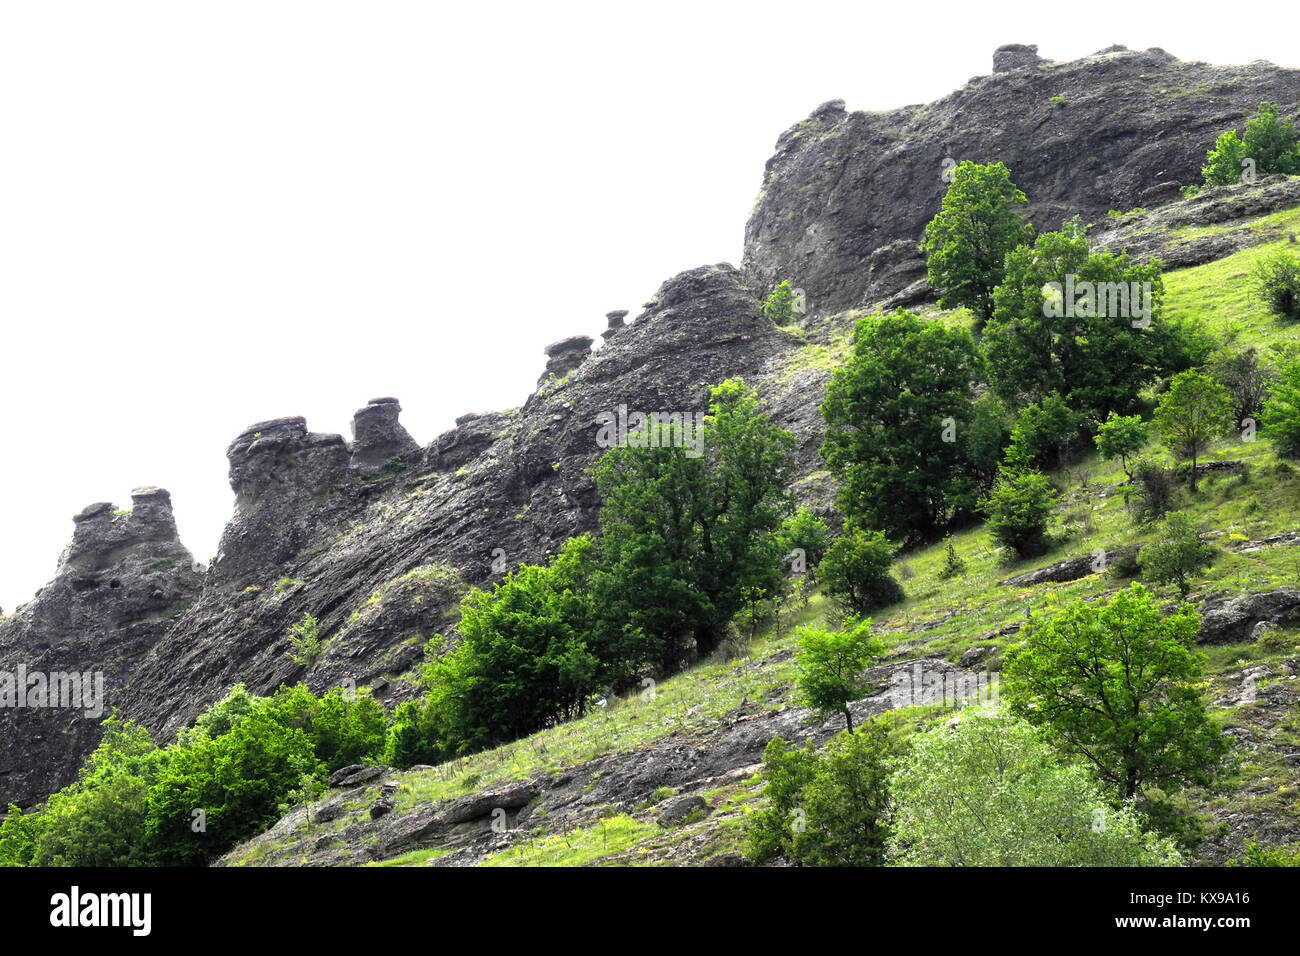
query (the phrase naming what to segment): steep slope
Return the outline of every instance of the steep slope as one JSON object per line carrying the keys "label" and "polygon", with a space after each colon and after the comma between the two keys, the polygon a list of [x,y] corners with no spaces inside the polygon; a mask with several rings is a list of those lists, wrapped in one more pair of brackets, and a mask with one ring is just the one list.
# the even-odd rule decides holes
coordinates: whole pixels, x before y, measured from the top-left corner
{"label": "steep slope", "polygon": [[827,102],[782,134],[766,169],[761,192],[745,231],[744,271],[753,288],[767,288],[784,279],[805,290],[810,309],[822,315],[881,303],[908,304],[925,295],[925,265],[916,248],[947,187],[942,174],[960,161],[1004,162],[1030,201],[1029,212],[1037,227],[1054,229],[1077,212],[1088,222],[1169,196],[1171,186],[1199,183],[1206,150],[1226,129],[1241,129],[1263,99],[1278,102],[1289,115],[1300,103],[1300,73],[1261,61],[1242,67],[1182,62],[1162,50],[1130,51],[1118,46],[1075,61],[1060,64],[1039,59],[1032,48],[1011,47],[997,51],[994,75],[973,78],[961,89],[936,102],[882,113],[847,112],[842,101]]}

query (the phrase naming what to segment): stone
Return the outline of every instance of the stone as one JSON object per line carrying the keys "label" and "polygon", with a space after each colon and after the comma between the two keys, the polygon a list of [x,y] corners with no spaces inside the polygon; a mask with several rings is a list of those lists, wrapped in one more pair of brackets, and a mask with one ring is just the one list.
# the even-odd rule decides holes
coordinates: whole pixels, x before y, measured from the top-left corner
{"label": "stone", "polygon": [[1289,588],[1268,592],[1246,594],[1210,602],[1203,611],[1197,638],[1199,644],[1218,644],[1249,640],[1261,623],[1284,627],[1300,622],[1300,592]]}
{"label": "stone", "polygon": [[1182,199],[1182,188],[1178,183],[1170,182],[1161,182],[1143,191],[1139,196],[1139,205],[1146,208],[1162,205]]}
{"label": "stone", "polygon": [[389,768],[378,766],[367,767],[363,765],[351,765],[340,769],[331,775],[328,781],[329,789],[355,786],[376,779],[383,775]]}
{"label": "stone", "polygon": [[694,814],[707,815],[710,811],[708,804],[703,798],[697,795],[684,795],[670,798],[661,804],[657,817],[658,823],[662,826],[669,827],[679,825],[685,822],[687,818]]}
{"label": "stone", "polygon": [[1037,54],[1038,45],[1008,44],[997,48],[993,56],[993,73],[1002,73],[1035,66],[1045,61]]}
{"label": "stone", "polygon": [[353,441],[349,463],[349,470],[369,476],[380,474],[390,469],[393,459],[400,459],[406,466],[420,453],[420,446],[399,422],[401,407],[396,398],[379,398],[372,400],[355,413],[352,424]]}
{"label": "stone", "polygon": [[552,343],[546,346],[544,350],[548,360],[546,368],[539,381],[539,387],[552,377],[562,378],[578,368],[591,355],[591,347],[594,341],[590,336],[576,335]]}

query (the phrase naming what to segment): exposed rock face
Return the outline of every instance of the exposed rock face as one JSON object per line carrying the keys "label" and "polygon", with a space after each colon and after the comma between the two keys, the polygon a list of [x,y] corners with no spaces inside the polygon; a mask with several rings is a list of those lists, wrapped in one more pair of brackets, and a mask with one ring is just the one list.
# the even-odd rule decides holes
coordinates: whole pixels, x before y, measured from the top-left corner
{"label": "exposed rock face", "polygon": [[393,459],[400,459],[403,464],[420,452],[420,446],[399,422],[401,407],[396,398],[375,398],[355,413],[352,425],[353,443],[349,468],[364,475],[373,475],[388,469]]}
{"label": "exposed rock face", "polygon": [[998,50],[995,75],[977,78],[939,102],[878,113],[847,112],[833,100],[782,134],[766,168],[762,190],[746,229],[744,268],[749,286],[763,296],[783,278],[806,291],[809,310],[823,315],[857,307],[881,304],[912,286],[919,272],[915,260],[904,266],[892,256],[873,266],[873,253],[894,243],[918,244],[948,185],[942,175],[956,161],[1004,162],[1030,200],[1029,213],[1036,226],[1053,230],[1076,213],[1092,223],[1104,219],[1108,210],[1128,210],[1140,204],[1142,193],[1159,184],[1199,184],[1205,153],[1222,131],[1243,127],[1263,99],[1279,102],[1285,114],[1295,113],[1300,100],[1300,72],[1262,63],[1232,68],[1177,61],[1162,50],[1132,51],[1113,49],[1069,63],[1039,62],[1032,47],[1011,47]]}
{"label": "exposed rock face", "polygon": [[1003,73],[1033,67],[1045,62],[1037,53],[1038,45],[1008,44],[996,49],[993,56],[993,73]]}
{"label": "exposed rock face", "polygon": [[[1295,74],[1264,65],[1229,70],[1180,63],[1149,53],[1114,52],[1061,66],[1045,63],[978,80],[937,104],[882,114],[846,113],[843,101],[830,101],[782,138],[747,236],[746,273],[726,264],[702,266],[666,280],[630,325],[624,312],[609,313],[604,347],[593,353],[587,335],[549,346],[546,385],[514,411],[465,416],[421,451],[399,422],[396,400],[375,400],[357,413],[351,448],[340,435],[312,433],[302,417],[271,420],[246,428],[227,449],[235,509],[211,572],[200,576],[177,540],[166,493],[142,488],[129,517],[102,503],[82,511],[54,582],[0,626],[0,669],[104,666],[109,701],[165,742],[239,682],[260,695],[301,679],[317,693],[338,685],[370,687],[389,707],[415,694],[412,670],[427,639],[453,629],[460,599],[470,585],[489,585],[521,562],[542,563],[571,536],[595,528],[598,501],[588,470],[602,449],[596,441],[600,416],[623,406],[641,412],[703,412],[711,386],[735,376],[757,386],[773,419],[798,439],[799,499],[826,515],[834,490],[817,455],[823,430],[818,410],[833,363],[799,364],[804,353],[836,345],[847,319],[827,311],[861,302],[911,303],[928,295],[917,240],[942,195],[942,158],[1008,159],[1045,221],[1084,209],[1129,208],[1124,198],[1198,168],[1206,146],[1266,98],[1295,103]],[[31,803],[70,781],[99,736],[97,722],[59,712],[0,712],[0,802]],[[755,764],[774,727],[737,719],[721,751],[609,758],[611,769],[624,762],[647,792]],[[807,290],[811,311],[798,335],[775,328],[762,312],[761,297],[781,277]],[[318,618],[326,653],[309,672],[287,658],[287,630],[306,613]],[[619,779],[611,773],[589,799],[607,801]],[[469,800],[436,826],[483,809]],[[396,827],[404,815],[394,809],[383,821]],[[1070,100],[1066,109],[1048,102],[1054,94]],[[1159,211],[1187,209],[1185,199]]]}
{"label": "exposed rock face", "polygon": [[1136,556],[1142,545],[1133,545],[1115,549],[1099,554],[1081,555],[1000,581],[999,586],[1023,587],[1047,583],[1056,583],[1074,581],[1095,573],[1100,573],[1113,565],[1131,562]]}
{"label": "exposed rock face", "polygon": [[1244,595],[1209,603],[1204,610],[1197,640],[1206,645],[1248,640],[1257,626],[1263,621],[1276,626],[1288,626],[1300,621],[1300,592],[1288,589]]}
{"label": "exposed rock face", "polygon": [[546,368],[539,382],[539,386],[544,383],[551,377],[562,378],[577,368],[590,356],[593,339],[589,336],[579,335],[564,339],[546,346],[545,353],[548,359]]}
{"label": "exposed rock face", "polygon": [[[1192,198],[1159,199],[1159,194],[1168,190],[1160,186],[1141,198],[1144,207],[1162,203],[1158,209],[1149,209],[1144,213],[1106,219],[1089,234],[1095,249],[1117,253],[1124,249],[1141,262],[1159,258],[1167,270],[1191,267],[1220,259],[1250,246],[1284,237],[1280,230],[1252,227],[1245,221],[1300,204],[1300,180],[1279,175],[1260,178],[1257,183],[1205,188]],[[1186,230],[1200,227],[1225,225],[1236,222],[1237,226],[1207,234],[1186,234]]]}
{"label": "exposed rock face", "polygon": [[[177,537],[169,493],[159,488],[138,488],[133,494],[131,512],[117,512],[109,502],[91,505],[75,516],[73,540],[60,560],[55,579],[13,615],[0,621],[0,673],[16,676],[21,669],[28,675],[41,674],[53,686],[56,674],[79,674],[80,700],[47,698],[44,706],[0,706],[0,808],[11,802],[27,807],[70,781],[81,761],[100,740],[100,722],[116,707],[126,708],[129,698],[123,688],[149,649],[197,597],[203,576]],[[24,686],[24,704],[36,704]]]}
{"label": "exposed rock face", "polygon": [[607,330],[602,333],[602,338],[607,340],[621,329],[625,327],[625,319],[628,313],[627,310],[615,310],[606,314],[607,324]]}
{"label": "exposed rock face", "polygon": [[258,423],[244,430],[227,449],[230,483],[236,494],[236,512],[221,538],[217,572],[221,578],[236,584],[254,584],[257,575],[278,568],[303,549],[320,528],[332,522],[337,488],[348,473],[349,451],[340,435],[309,433],[302,417],[289,417]]}

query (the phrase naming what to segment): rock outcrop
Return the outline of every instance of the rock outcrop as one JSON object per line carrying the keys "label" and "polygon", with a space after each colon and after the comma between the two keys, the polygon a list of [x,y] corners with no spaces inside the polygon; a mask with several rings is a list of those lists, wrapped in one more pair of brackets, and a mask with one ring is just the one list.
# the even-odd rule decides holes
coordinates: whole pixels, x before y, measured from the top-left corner
{"label": "rock outcrop", "polygon": [[366,406],[355,413],[352,424],[353,441],[349,466],[352,471],[368,476],[396,468],[404,468],[409,460],[420,453],[420,446],[399,422],[401,407],[396,398],[376,398],[369,401]]}
{"label": "rock outcrop", "polygon": [[918,301],[916,256],[872,258],[877,251],[899,242],[915,248],[948,187],[944,175],[958,161],[1004,162],[1029,199],[1028,213],[1039,229],[1054,229],[1078,212],[1088,222],[1104,221],[1109,210],[1128,210],[1140,205],[1145,191],[1160,186],[1163,198],[1172,196],[1169,186],[1199,183],[1206,150],[1226,129],[1241,129],[1263,99],[1278,102],[1286,115],[1300,106],[1300,72],[1264,63],[1228,67],[1178,61],[1163,50],[1130,51],[1118,46],[1066,64],[1039,60],[1034,47],[1015,45],[997,50],[994,75],[974,78],[961,89],[933,103],[880,112],[847,112],[841,100],[823,104],[779,137],[745,234],[744,272],[751,288],[763,295],[784,278],[805,290],[809,312],[825,315],[852,308],[881,305],[910,288],[910,296],[889,306]]}
{"label": "rock outcrop", "polygon": [[[11,802],[26,808],[72,780],[77,767],[101,738],[100,722],[116,708],[129,709],[129,697],[124,688],[147,653],[199,596],[203,575],[178,538],[169,493],[153,486],[135,490],[130,511],[120,511],[106,501],[90,505],[75,516],[72,541],[61,557],[55,577],[34,599],[0,622],[0,686],[11,680],[21,698],[0,704],[0,808]],[[48,697],[37,699],[37,683],[48,685]],[[55,695],[55,685],[73,693]],[[183,673],[172,677],[183,688]]]}

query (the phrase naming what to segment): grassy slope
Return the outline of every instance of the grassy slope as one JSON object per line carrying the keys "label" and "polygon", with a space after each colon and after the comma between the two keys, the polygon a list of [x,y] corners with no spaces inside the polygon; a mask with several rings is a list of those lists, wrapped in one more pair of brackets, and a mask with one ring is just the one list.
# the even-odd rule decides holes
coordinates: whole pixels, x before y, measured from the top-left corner
{"label": "grassy slope", "polygon": [[[981,527],[955,535],[955,547],[968,566],[964,577],[940,579],[945,549],[939,544],[904,555],[895,568],[908,593],[907,601],[876,616],[876,629],[887,637],[895,656],[937,656],[956,661],[969,646],[1005,643],[997,631],[1024,618],[1028,609],[1102,596],[1128,583],[1103,572],[1070,583],[1024,588],[998,586],[1000,579],[1071,556],[1146,540],[1152,529],[1135,526],[1124,505],[1121,469],[1092,455],[1053,477],[1064,492],[1053,526],[1058,543],[1050,553],[1029,561],[1006,564]],[[654,699],[616,699],[590,715],[505,746],[427,770],[403,774],[396,812],[462,795],[506,781],[520,780],[653,743],[676,732],[706,731],[746,700],[774,710],[792,704],[793,664],[788,655],[795,625],[823,620],[828,606],[818,596],[806,607],[788,615],[779,628],[769,627],[737,660],[705,663],[658,685]],[[1242,542],[1300,528],[1300,472],[1279,463],[1269,442],[1228,439],[1213,448],[1209,460],[1243,460],[1251,466],[1246,476],[1206,478],[1195,498],[1183,491],[1176,506],[1192,513],[1223,551],[1191,596],[1195,603],[1217,590],[1238,593],[1300,584],[1300,548],[1276,547],[1246,556],[1232,550]],[[760,781],[752,779],[705,794],[715,812],[705,820],[668,831],[654,825],[654,806],[646,805],[564,834],[540,832],[489,859],[490,865],[564,865],[674,862],[695,861],[740,847],[743,817],[762,804]],[[1267,739],[1265,746],[1247,745],[1236,786],[1223,792],[1185,794],[1191,807],[1221,819],[1236,814],[1258,815],[1260,824],[1300,838],[1299,766],[1286,755],[1300,748],[1300,725],[1295,710],[1278,722],[1249,705],[1213,710],[1224,727],[1254,729]],[[1284,237],[1216,262],[1166,275],[1166,318],[1199,323],[1219,334],[1259,347],[1298,340],[1300,331],[1276,322],[1251,299],[1247,278],[1253,261]],[[1243,666],[1294,658],[1297,635],[1289,632],[1269,646],[1236,644],[1208,649],[1211,699],[1240,683]],[[847,338],[795,352],[790,362],[803,368],[833,364],[846,352]],[[1274,236],[1300,226],[1300,209],[1249,224]],[[422,849],[382,865],[425,865],[441,851]],[[255,863],[267,849],[249,847],[235,855],[238,862]]]}

